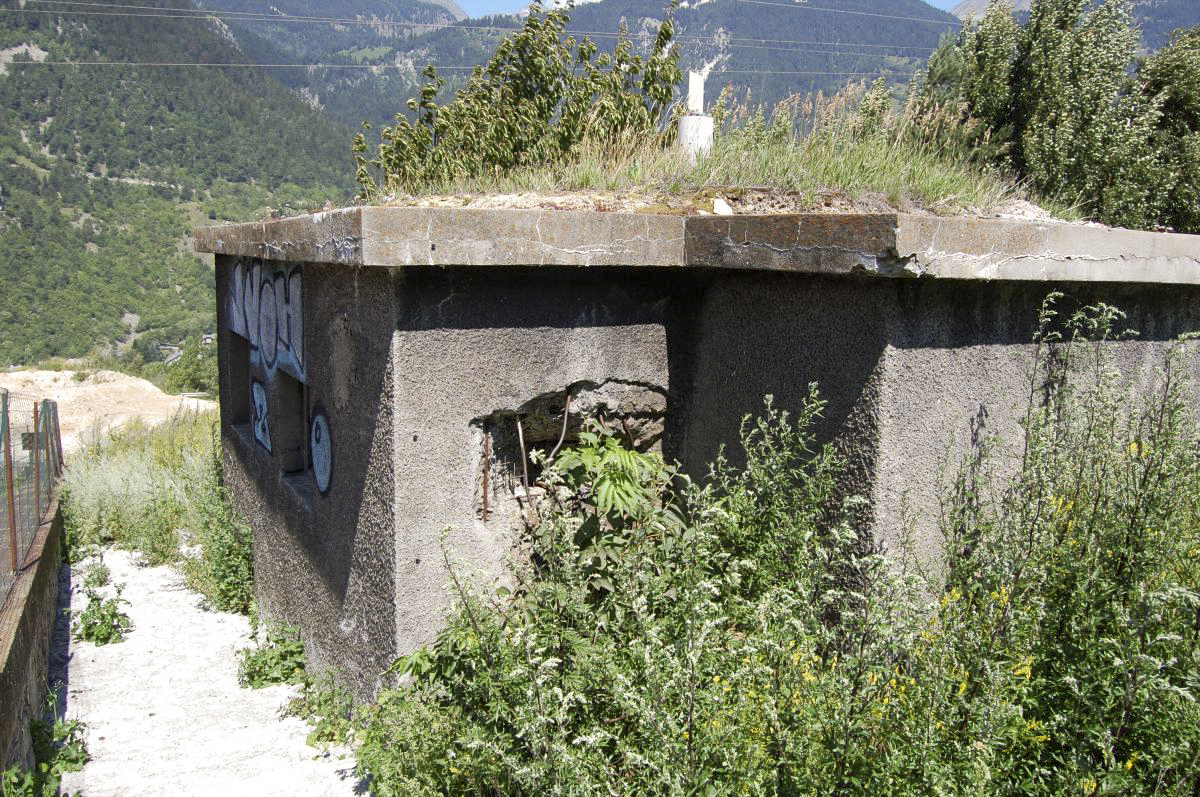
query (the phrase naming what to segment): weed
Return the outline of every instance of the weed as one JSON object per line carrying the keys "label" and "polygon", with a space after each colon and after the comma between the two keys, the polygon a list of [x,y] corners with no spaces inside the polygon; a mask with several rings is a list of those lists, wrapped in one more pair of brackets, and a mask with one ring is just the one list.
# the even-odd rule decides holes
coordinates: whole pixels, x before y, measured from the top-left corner
{"label": "weed", "polygon": [[357,715],[349,692],[335,683],[332,673],[327,673],[316,680],[311,676],[305,676],[301,695],[291,700],[284,708],[283,715],[297,717],[308,722],[312,729],[305,740],[311,746],[326,750],[332,746],[345,746],[352,743],[357,725]]}
{"label": "weed", "polygon": [[[253,578],[251,536],[247,527],[237,517],[223,482],[219,438],[214,415],[183,414],[155,427],[134,423],[116,430],[70,461],[64,479],[64,511],[67,558],[72,564],[81,561],[108,544],[139,552],[147,565],[180,563],[190,586],[205,595],[218,610],[247,613],[252,599]],[[197,554],[183,559],[179,548],[183,542],[198,546]]]}
{"label": "weed", "polygon": [[126,633],[132,628],[129,616],[120,610],[120,605],[129,603],[121,597],[124,587],[123,583],[116,586],[114,597],[105,598],[96,589],[89,587],[84,590],[88,600],[87,606],[76,615],[72,628],[73,635],[76,640],[90,642],[97,645],[104,645],[122,642]]}
{"label": "weed", "polygon": [[[828,486],[840,463],[832,451],[816,446],[808,429],[823,407],[814,391],[795,418],[772,408],[743,426],[744,468],[719,459],[707,484],[690,483],[660,461],[622,450],[620,443],[596,431],[542,470],[548,493],[534,517],[512,595],[476,589],[451,570],[460,605],[435,643],[394,665],[412,684],[384,690],[356,727],[358,767],[376,794],[595,794],[708,795],[1183,795],[1200,790],[1200,635],[1200,431],[1185,380],[1196,344],[1180,341],[1164,358],[1156,382],[1137,391],[1106,361],[1107,342],[1122,337],[1120,312],[1098,305],[1060,319],[1050,301],[1042,313],[1021,439],[977,451],[947,488],[941,529],[949,550],[943,578],[915,576],[868,545],[856,530],[857,501],[838,502]],[[1002,464],[993,449],[1022,452]]]}
{"label": "weed", "polygon": [[35,761],[35,769],[30,771],[15,766],[0,774],[0,796],[5,797],[58,797],[62,774],[81,770],[90,759],[83,734],[85,727],[82,722],[55,716],[57,696],[52,690],[47,700],[47,712],[54,720],[40,719],[30,723]]}
{"label": "weed", "polygon": [[264,640],[260,629],[255,627],[253,633],[254,645],[239,652],[239,683],[244,687],[256,689],[278,684],[304,684],[307,678],[304,646],[297,629],[289,626],[268,627]]}
{"label": "weed", "polygon": [[84,578],[83,583],[84,587],[91,589],[98,589],[108,585],[111,577],[111,572],[107,565],[104,563],[102,558],[98,558],[97,561],[88,566],[84,572]]}

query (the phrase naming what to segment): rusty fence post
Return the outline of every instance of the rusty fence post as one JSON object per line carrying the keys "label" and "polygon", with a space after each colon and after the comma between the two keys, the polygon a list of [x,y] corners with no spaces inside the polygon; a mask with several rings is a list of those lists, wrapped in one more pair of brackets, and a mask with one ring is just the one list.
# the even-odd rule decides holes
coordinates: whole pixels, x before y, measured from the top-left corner
{"label": "rusty fence post", "polygon": [[10,426],[9,421],[9,395],[7,391],[0,391],[0,436],[3,440],[4,470],[7,491],[7,503],[9,526],[9,540],[11,557],[10,564],[11,570],[15,573],[18,567],[17,544],[17,528],[12,459]]}
{"label": "rusty fence post", "polygon": [[41,466],[40,419],[39,404],[35,401],[33,405],[33,449],[32,453],[34,466],[34,524],[35,528],[40,525],[42,512],[41,503]]}
{"label": "rusty fence post", "polygon": [[64,456],[62,444],[61,430],[57,402],[53,402],[53,416],[54,436],[57,455],[57,476],[62,477],[64,470]]}

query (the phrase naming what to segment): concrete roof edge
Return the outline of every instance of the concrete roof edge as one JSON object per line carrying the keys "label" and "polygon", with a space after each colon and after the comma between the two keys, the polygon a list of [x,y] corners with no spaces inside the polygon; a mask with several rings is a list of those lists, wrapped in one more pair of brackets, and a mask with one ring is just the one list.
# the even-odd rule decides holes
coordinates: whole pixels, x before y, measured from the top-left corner
{"label": "concrete roof edge", "polygon": [[788,271],[821,274],[864,274],[885,277],[930,277],[942,279],[1200,284],[1200,236],[1143,232],[1070,223],[907,214],[804,214],[741,216],[690,216],[545,209],[406,208],[366,206],[341,209],[286,219],[196,229],[194,234],[197,251],[264,259],[366,266],[563,266],[682,267]]}
{"label": "concrete roof edge", "polygon": [[197,228],[193,233],[195,249],[199,252],[274,260],[335,263],[350,265],[364,265],[363,208],[352,207],[275,220]]}
{"label": "concrete roof edge", "polygon": [[898,218],[895,254],[913,275],[947,279],[980,280],[1089,282],[1125,282],[1157,284],[1200,284],[1200,236],[1141,231],[1073,223],[963,217],[939,217],[902,214]]}

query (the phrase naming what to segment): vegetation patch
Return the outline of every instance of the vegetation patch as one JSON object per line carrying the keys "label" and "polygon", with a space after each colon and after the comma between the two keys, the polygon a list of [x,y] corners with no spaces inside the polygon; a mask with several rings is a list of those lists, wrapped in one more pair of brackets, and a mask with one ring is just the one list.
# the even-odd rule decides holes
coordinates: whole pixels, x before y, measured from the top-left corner
{"label": "vegetation patch", "polygon": [[72,625],[72,635],[78,641],[87,641],[99,646],[122,642],[126,634],[132,627],[130,619],[120,608],[122,604],[129,604],[122,596],[124,585],[119,583],[115,588],[115,595],[105,598],[97,588],[86,587],[84,592],[88,599],[86,607],[76,615]]}
{"label": "vegetation patch", "polygon": [[109,544],[139,552],[146,564],[179,564],[191,586],[204,595],[218,610],[248,613],[252,601],[253,575],[251,536],[248,527],[235,515],[223,478],[215,414],[185,413],[155,427],[136,422],[122,427],[69,461],[64,477],[63,503],[68,559],[78,563],[100,547]]}
{"label": "vegetation patch", "polygon": [[296,628],[288,626],[269,626],[264,630],[255,622],[252,634],[254,645],[239,652],[239,682],[242,686],[256,689],[279,684],[304,684],[307,677],[303,642]]}
{"label": "vegetation patch", "polygon": [[655,456],[629,451],[597,428],[543,470],[549,494],[530,518],[527,553],[511,592],[474,588],[456,573],[459,607],[436,643],[395,663],[408,684],[385,690],[357,719],[358,767],[376,794],[610,794],[617,783],[623,793],[723,795],[1190,794],[1200,786],[1200,642],[1196,619],[1200,604],[1200,435],[1184,378],[1196,344],[1182,340],[1163,358],[1154,388],[1135,392],[1107,359],[1107,343],[1123,337],[1119,310],[1097,305],[1060,318],[1049,301],[1038,328],[1029,404],[1015,448],[985,441],[946,487],[940,529],[948,544],[941,575],[921,575],[864,544],[856,528],[857,501],[837,496],[838,456],[808,431],[824,406],[815,391],[795,418],[772,408],[743,424],[742,466],[720,457],[705,484],[689,482]]}
{"label": "vegetation patch", "polygon": [[55,715],[57,699],[56,693],[52,692],[47,700],[47,715],[54,716],[53,720],[42,719],[31,722],[30,727],[34,750],[35,768],[31,772],[15,766],[0,774],[0,796],[5,797],[59,797],[61,777],[64,773],[80,771],[90,759],[84,737],[85,725],[77,720],[69,720]]}

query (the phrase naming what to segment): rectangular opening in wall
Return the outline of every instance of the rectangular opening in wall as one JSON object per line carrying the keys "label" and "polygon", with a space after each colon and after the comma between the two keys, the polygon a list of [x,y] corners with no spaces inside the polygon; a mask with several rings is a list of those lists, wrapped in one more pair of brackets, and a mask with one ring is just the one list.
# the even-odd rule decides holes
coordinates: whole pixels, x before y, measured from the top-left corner
{"label": "rectangular opening in wall", "polygon": [[252,410],[251,387],[250,350],[248,340],[235,333],[230,333],[229,339],[225,373],[226,383],[221,385],[221,390],[230,408],[230,423],[236,425],[249,424]]}
{"label": "rectangular opening in wall", "polygon": [[305,385],[282,371],[276,373],[277,411],[272,413],[272,429],[273,445],[282,472],[286,474],[299,473],[308,470],[307,431],[307,414]]}

